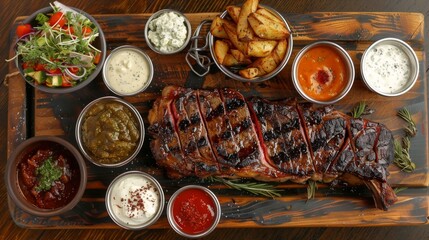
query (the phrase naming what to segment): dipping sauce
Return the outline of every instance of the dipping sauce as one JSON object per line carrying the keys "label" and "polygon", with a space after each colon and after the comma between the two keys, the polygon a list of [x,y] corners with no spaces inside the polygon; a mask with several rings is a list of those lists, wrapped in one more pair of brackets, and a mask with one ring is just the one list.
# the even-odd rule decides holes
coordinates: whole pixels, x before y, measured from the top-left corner
{"label": "dipping sauce", "polygon": [[349,75],[344,59],[337,50],[332,47],[324,45],[320,45],[309,49],[298,62],[297,73],[299,85],[300,85],[303,92],[308,96],[313,99],[321,101],[328,101],[336,97],[341,94],[348,84]]}
{"label": "dipping sauce", "polygon": [[178,194],[174,199],[172,205],[172,217],[178,228],[183,232],[190,235],[195,235],[203,233],[207,231],[212,227],[215,222],[217,214],[217,209],[214,201],[212,197],[208,193],[201,189],[197,188],[188,188]]}
{"label": "dipping sauce", "polygon": [[18,184],[24,196],[30,203],[39,208],[44,209],[55,209],[60,208],[68,204],[74,197],[79,189],[80,181],[80,173],[78,163],[70,152],[60,145],[52,142],[46,142],[48,145],[33,150],[24,156],[18,166]]}
{"label": "dipping sauce", "polygon": [[144,90],[149,85],[153,75],[153,67],[148,56],[138,49],[130,46],[124,46],[116,49],[111,53],[105,63],[104,78],[107,86],[115,93],[119,95],[131,95],[136,94]]}
{"label": "dipping sauce", "polygon": [[405,52],[400,48],[392,44],[378,44],[368,51],[363,62],[365,72],[364,72],[366,81],[374,90],[385,93],[396,93],[401,91],[408,85],[411,74],[411,63],[409,58]]}
{"label": "dipping sauce", "polygon": [[157,219],[162,213],[164,198],[159,183],[155,183],[156,180],[144,173],[135,171],[120,175],[113,181],[109,187],[106,198],[108,198],[108,207],[109,213],[114,221],[125,228],[132,228],[145,226],[157,220]]}
{"label": "dipping sauce", "polygon": [[97,102],[89,108],[83,117],[81,129],[82,143],[87,152],[91,155],[92,159],[98,163],[103,164],[114,164],[122,162],[131,156],[135,151],[139,144],[140,134],[140,129],[138,121],[129,107],[118,101],[110,100]]}
{"label": "dipping sauce", "polygon": [[149,22],[148,38],[155,48],[160,51],[165,53],[169,53],[174,52],[182,47],[186,43],[188,33],[184,17],[174,12],[170,11],[162,14]]}

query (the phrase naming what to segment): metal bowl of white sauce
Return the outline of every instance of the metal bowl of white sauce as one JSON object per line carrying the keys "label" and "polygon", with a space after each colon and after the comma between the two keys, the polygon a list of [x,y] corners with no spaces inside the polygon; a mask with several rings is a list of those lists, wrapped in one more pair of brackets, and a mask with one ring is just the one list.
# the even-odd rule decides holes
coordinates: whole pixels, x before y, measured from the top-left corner
{"label": "metal bowl of white sauce", "polygon": [[419,70],[419,61],[413,49],[405,42],[399,39],[393,38],[384,38],[373,43],[364,53],[361,60],[361,72],[363,80],[370,90],[384,96],[399,96],[409,91],[414,85],[418,78]]}
{"label": "metal bowl of white sauce", "polygon": [[153,64],[149,56],[139,48],[131,45],[125,45],[114,49],[109,55],[104,63],[102,74],[104,83],[109,89],[113,93],[120,96],[130,96],[135,95],[145,90],[150,84],[152,80],[154,72]]}
{"label": "metal bowl of white sauce", "polygon": [[121,174],[114,179],[110,184],[106,193],[106,208],[109,215],[114,222],[123,228],[131,230],[137,230],[145,228],[155,223],[162,214],[165,203],[165,197],[161,186],[155,178],[147,173],[139,171],[129,171]]}

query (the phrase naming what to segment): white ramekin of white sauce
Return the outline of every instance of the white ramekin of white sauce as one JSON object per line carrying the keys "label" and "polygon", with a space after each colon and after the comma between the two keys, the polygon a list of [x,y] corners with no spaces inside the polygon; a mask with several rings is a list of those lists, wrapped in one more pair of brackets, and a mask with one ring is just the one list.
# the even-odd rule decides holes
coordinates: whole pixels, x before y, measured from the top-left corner
{"label": "white ramekin of white sauce", "polygon": [[145,90],[150,84],[152,80],[154,71],[152,62],[148,55],[138,48],[130,45],[124,45],[113,50],[106,59],[103,69],[103,79],[107,87],[115,94],[121,96],[129,96],[137,94]]}
{"label": "white ramekin of white sauce", "polygon": [[419,72],[419,61],[413,49],[405,42],[399,39],[393,38],[384,38],[373,43],[364,53],[361,60],[361,72],[363,80],[369,89],[383,96],[396,96],[404,94],[411,89],[417,80]]}
{"label": "white ramekin of white sauce", "polygon": [[165,202],[165,198],[161,186],[157,180],[149,174],[139,171],[129,171],[118,176],[112,181],[107,190],[106,195],[106,208],[109,215],[116,224],[126,229],[135,230],[146,228],[156,222],[162,214]]}

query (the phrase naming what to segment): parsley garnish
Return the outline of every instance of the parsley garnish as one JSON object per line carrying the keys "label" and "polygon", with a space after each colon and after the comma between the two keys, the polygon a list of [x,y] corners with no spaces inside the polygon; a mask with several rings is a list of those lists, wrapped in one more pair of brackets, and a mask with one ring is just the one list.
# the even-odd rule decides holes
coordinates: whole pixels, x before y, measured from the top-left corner
{"label": "parsley garnish", "polygon": [[42,165],[37,168],[36,171],[39,181],[37,187],[34,189],[37,191],[46,191],[50,189],[52,185],[52,183],[59,179],[62,175],[62,171],[61,168],[54,164],[53,161],[52,156],[51,156],[45,160]]}

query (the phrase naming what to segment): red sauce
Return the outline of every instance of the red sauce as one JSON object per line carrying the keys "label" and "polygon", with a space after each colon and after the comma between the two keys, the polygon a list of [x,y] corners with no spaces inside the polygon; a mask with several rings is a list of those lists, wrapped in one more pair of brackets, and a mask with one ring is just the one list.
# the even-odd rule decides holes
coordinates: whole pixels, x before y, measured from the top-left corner
{"label": "red sauce", "polygon": [[333,99],[341,93],[347,87],[349,73],[343,59],[337,50],[329,46],[317,46],[307,51],[303,56],[298,63],[298,80],[304,93],[314,99],[324,101]]}
{"label": "red sauce", "polygon": [[215,204],[213,200],[209,194],[204,191],[200,189],[187,189],[182,192],[174,199],[172,211],[174,220],[180,229],[187,234],[194,235],[202,233],[208,230],[213,224],[215,220],[216,213],[216,209]]}
{"label": "red sauce", "polygon": [[[80,173],[78,164],[72,154],[65,148],[55,143],[47,142],[50,146],[45,146],[34,149],[25,155],[24,156],[18,166],[18,184],[26,200],[35,206],[44,209],[54,209],[62,207],[69,203],[77,193],[80,183]],[[45,161],[50,161],[51,170],[55,168],[55,175],[59,177],[51,181],[43,181],[49,184],[42,188],[43,177],[40,168],[47,165]]]}

